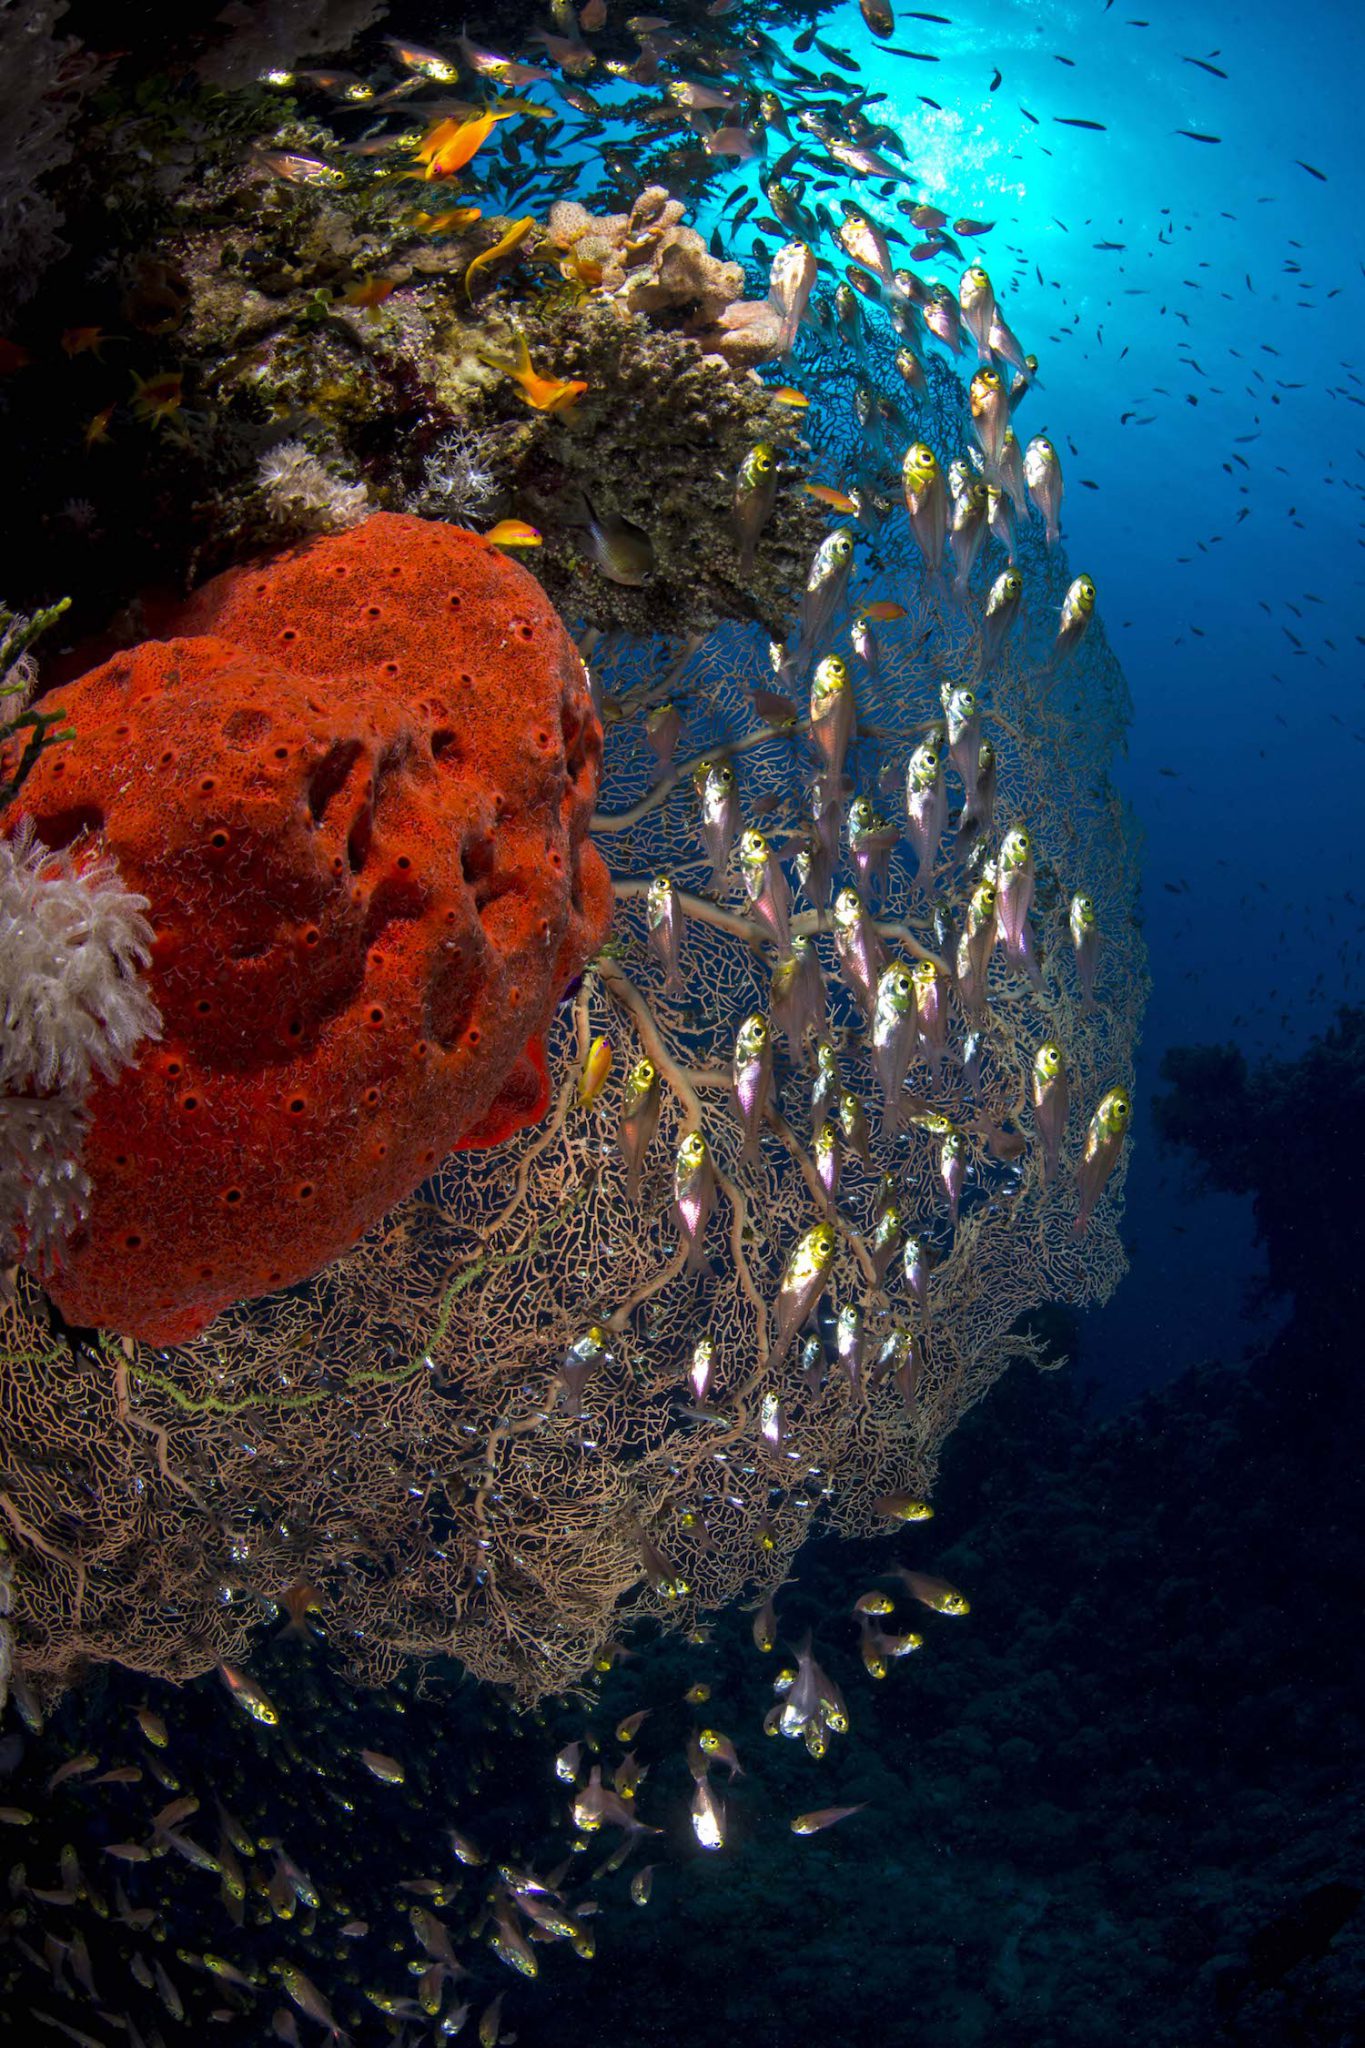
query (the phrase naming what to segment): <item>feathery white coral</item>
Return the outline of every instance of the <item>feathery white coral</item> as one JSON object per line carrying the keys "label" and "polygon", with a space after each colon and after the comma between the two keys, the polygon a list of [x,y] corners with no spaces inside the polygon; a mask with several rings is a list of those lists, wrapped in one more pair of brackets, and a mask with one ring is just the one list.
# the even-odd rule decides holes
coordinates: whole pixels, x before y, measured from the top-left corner
{"label": "feathery white coral", "polygon": [[0,842],[0,988],[4,1033],[0,1046],[0,1087],[59,1088],[83,1094],[96,1067],[110,1079],[128,1061],[141,1037],[158,1035],[160,1018],[138,975],[150,958],[153,931],[143,915],[148,900],[124,890],[112,858],[104,857],[79,870],[69,852],[54,853],[34,837],[31,821],[24,820],[12,838]]}
{"label": "feathery white coral", "polygon": [[330,532],[341,531],[362,522],[370,508],[365,484],[350,484],[329,472],[313,451],[302,441],[292,440],[278,444],[261,458],[256,477],[274,517],[286,525]]}
{"label": "feathery white coral", "polygon": [[488,465],[492,446],[488,438],[462,425],[451,430],[432,446],[424,461],[422,483],[411,509],[453,521],[468,521],[483,515],[498,492],[497,479]]}
{"label": "feathery white coral", "polygon": [[143,1038],[160,1036],[160,1016],[141,979],[153,941],[146,898],[124,889],[112,857],[101,857],[81,867],[69,851],[54,852],[37,840],[27,819],[0,846],[0,1255],[52,1255],[83,1210],[90,1186],[80,1163],[86,1099],[95,1070],[112,1079],[133,1057]]}

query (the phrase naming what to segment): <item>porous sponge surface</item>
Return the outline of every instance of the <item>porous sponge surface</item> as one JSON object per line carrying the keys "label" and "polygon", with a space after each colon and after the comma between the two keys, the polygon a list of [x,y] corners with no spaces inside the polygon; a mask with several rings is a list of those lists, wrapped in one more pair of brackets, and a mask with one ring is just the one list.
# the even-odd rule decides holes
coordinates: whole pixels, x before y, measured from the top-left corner
{"label": "porous sponge surface", "polygon": [[147,896],[156,937],[149,979],[164,1031],[133,1068],[93,1089],[85,1162],[94,1187],[90,1209],[49,1286],[66,1318],[169,1345],[197,1334],[226,1304],[299,1281],[344,1251],[456,1147],[494,1144],[544,1113],[548,1088],[541,1035],[565,986],[604,939],[610,918],[610,881],[586,835],[600,777],[602,737],[577,649],[535,580],[475,533],[407,517],[379,513],[359,527],[214,579],[171,622],[173,636],[123,652],[60,692],[77,739],[43,756],[24,789],[22,809],[48,844],[95,843],[115,856],[124,885]]}

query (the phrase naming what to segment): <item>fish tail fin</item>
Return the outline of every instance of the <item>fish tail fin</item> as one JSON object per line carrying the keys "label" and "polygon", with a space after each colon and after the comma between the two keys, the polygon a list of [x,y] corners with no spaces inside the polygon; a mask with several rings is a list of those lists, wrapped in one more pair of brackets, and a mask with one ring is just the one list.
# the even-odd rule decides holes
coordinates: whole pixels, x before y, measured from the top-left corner
{"label": "fish tail fin", "polygon": [[480,348],[476,352],[480,360],[491,366],[514,376],[527,374],[531,368],[529,348],[524,334],[517,330],[514,336],[514,354],[510,356],[485,348]]}

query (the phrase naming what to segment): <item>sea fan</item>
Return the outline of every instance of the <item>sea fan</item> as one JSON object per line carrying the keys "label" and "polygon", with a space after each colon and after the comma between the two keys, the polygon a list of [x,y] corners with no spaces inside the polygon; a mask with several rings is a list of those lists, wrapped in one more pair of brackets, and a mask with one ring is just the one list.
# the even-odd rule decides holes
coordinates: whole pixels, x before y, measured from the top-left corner
{"label": "sea fan", "polygon": [[23,821],[10,839],[0,841],[0,1017],[0,1255],[11,1257],[18,1250],[51,1254],[80,1215],[88,1186],[79,1159],[86,1099],[95,1070],[112,1079],[132,1058],[141,1040],[160,1035],[160,1016],[141,981],[154,934],[144,915],[148,900],[122,888],[113,859],[104,856],[80,867],[70,852],[54,853],[35,838],[30,821]]}

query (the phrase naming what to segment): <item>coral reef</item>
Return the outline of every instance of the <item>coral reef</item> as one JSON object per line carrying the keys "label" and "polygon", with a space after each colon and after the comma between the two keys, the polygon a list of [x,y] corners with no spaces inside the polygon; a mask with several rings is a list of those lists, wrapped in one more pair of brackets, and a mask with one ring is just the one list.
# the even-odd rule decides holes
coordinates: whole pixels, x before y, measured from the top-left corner
{"label": "coral reef", "polygon": [[[659,260],[632,278],[643,286],[668,253],[680,276],[653,290],[649,314],[558,275],[559,251],[541,226],[531,229],[515,260],[469,293],[468,266],[497,242],[508,222],[473,208],[439,211],[431,188],[349,162],[339,185],[293,185],[267,168],[265,141],[301,152],[327,146],[315,125],[274,113],[274,133],[251,141],[270,114],[243,94],[228,105],[170,109],[100,139],[127,206],[150,237],[94,264],[109,282],[74,299],[92,344],[73,360],[51,338],[72,312],[46,313],[47,348],[27,366],[12,458],[32,474],[35,496],[4,538],[15,582],[41,593],[58,549],[81,629],[98,630],[148,587],[182,591],[237,560],[353,517],[360,488],[372,508],[465,520],[526,517],[545,534],[533,570],[570,620],[606,630],[701,632],[721,618],[757,617],[775,632],[789,612],[822,529],[818,510],[797,489],[783,490],[746,573],[728,519],[735,476],[755,441],[773,443],[798,477],[803,453],[794,414],[713,350],[729,329],[685,330],[700,284],[726,272],[724,292],[706,284],[708,318],[738,286],[738,266],[719,266],[669,203],[643,236]],[[621,514],[650,531],[655,561],[646,592],[620,587],[601,574],[584,539],[584,487],[600,512]],[[508,354],[521,333],[539,370],[584,377],[590,388],[572,416],[537,414],[486,354]],[[72,520],[69,469],[51,463],[60,444],[80,472],[81,520]],[[119,334],[117,366],[102,353],[107,334]],[[194,133],[194,175],[183,127]]]}
{"label": "coral reef", "polygon": [[[810,1084],[800,1048],[778,1060],[779,1113],[750,1163],[728,1101],[736,1023],[773,998],[774,953],[733,880],[712,894],[693,784],[701,759],[731,762],[743,811],[789,851],[806,773],[804,723],[755,709],[773,679],[760,635],[723,630],[669,674],[652,644],[604,653],[597,677],[617,711],[594,838],[611,863],[619,904],[617,931],[550,1032],[551,1108],[543,1125],[441,1169],[360,1244],[303,1288],[225,1310],[208,1333],[176,1350],[108,1349],[82,1371],[80,1418],[69,1412],[69,1362],[35,1326],[31,1294],[5,1312],[0,1435],[50,1444],[41,1466],[16,1451],[8,1490],[16,1533],[35,1531],[48,1548],[26,1556],[22,1664],[33,1682],[60,1684],[78,1659],[110,1654],[177,1678],[240,1655],[263,1596],[298,1574],[324,1589],[336,1649],[367,1680],[386,1680],[409,1656],[444,1652],[529,1699],[579,1681],[606,1639],[651,1617],[679,1626],[783,1575],[816,1520],[857,1535],[876,1526],[879,1496],[931,1487],[942,1441],[1012,1358],[1039,1355],[1020,1318],[1041,1299],[1100,1300],[1121,1274],[1121,1162],[1085,1237],[1076,1239],[1074,1170],[1088,1107],[1127,1073],[1145,986],[1141,944],[1130,918],[1137,880],[1122,811],[1103,778],[1123,685],[1100,632],[1087,637],[1062,685],[1037,688],[1066,566],[1031,535],[1020,547],[1038,604],[990,681],[1000,816],[1029,818],[1037,844],[1038,993],[996,956],[971,1080],[953,1059],[938,1079],[918,1060],[909,1078],[960,1131],[967,1179],[953,1228],[930,1130],[870,1131],[866,1161],[846,1150],[828,1302],[862,1316],[861,1379],[834,1365],[832,1332],[766,1368],[784,1262],[827,1200],[810,1155]],[[907,617],[882,629],[880,675],[860,677],[856,781],[902,763],[953,678],[975,674],[980,654],[968,621],[901,561],[860,588],[904,592]],[[683,1132],[702,1126],[716,1167],[715,1280],[686,1273],[673,1204],[673,1161]],[[829,913],[802,909],[792,926],[817,957],[840,1074],[876,1119],[877,1080],[834,957]],[[1048,1036],[1065,1045],[1074,1105],[1059,1177],[1046,1186],[1026,1102],[1032,1052]],[[910,957],[940,959],[942,908],[919,892],[898,855],[878,896],[878,933]],[[630,1070],[644,1055],[661,1077],[661,1120],[633,1202],[615,1138]],[[1080,877],[1105,911],[1097,1009],[1085,1009],[1066,934],[1066,904]],[[680,997],[647,935],[647,882],[662,871],[675,877],[684,921]],[[896,1245],[879,1267],[873,1251],[888,1184],[903,1222],[930,1247],[926,1316],[916,1308]],[[703,1333],[715,1343],[714,1421],[689,1413],[686,1361]],[[640,714],[664,698],[685,711],[684,736],[662,775]],[[593,1112],[578,1107],[578,1070],[597,1034],[612,1041],[614,1068]],[[559,1366],[594,1323],[603,1333],[576,1410]]]}
{"label": "coral reef", "polygon": [[85,1160],[94,1193],[51,1287],[67,1318],[169,1344],[193,1336],[227,1303],[302,1279],[350,1245],[460,1142],[493,1144],[544,1109],[544,1059],[527,1044],[544,1031],[564,984],[601,941],[609,916],[602,866],[585,837],[600,761],[600,735],[577,654],[534,580],[475,535],[432,523],[379,514],[360,527],[218,579],[169,622],[170,636],[117,657],[62,693],[81,743],[33,772],[20,807],[47,846],[98,845],[147,901],[155,938],[148,987],[165,1023],[162,1045],[127,1074],[92,1087]]}
{"label": "coral reef", "polygon": [[685,207],[663,187],[651,185],[642,191],[628,214],[594,215],[577,201],[558,200],[549,211],[548,240],[563,253],[559,266],[564,276],[602,293],[624,312],[645,315],[655,325],[688,334],[709,355],[719,355],[732,369],[751,369],[779,353],[780,315],[764,303],[743,301],[744,265],[712,256],[700,234],[683,224]]}
{"label": "coral reef", "polygon": [[[790,414],[759,384],[727,374],[705,359],[700,345],[590,299],[570,311],[528,315],[523,324],[534,354],[541,348],[559,375],[586,379],[590,389],[569,421],[538,417],[520,427],[512,504],[547,534],[536,570],[558,608],[601,629],[644,634],[696,634],[732,618],[754,616],[773,633],[782,633],[824,527],[815,507],[795,489],[784,490],[760,540],[753,571],[744,576],[730,514],[735,477],[755,441],[792,451],[791,470],[800,475]],[[632,589],[608,582],[594,565],[580,531],[585,491],[597,513],[622,515],[649,535],[655,564],[644,588]]]}
{"label": "coral reef", "polygon": [[[679,1627],[783,1575],[815,1519],[865,1534],[883,1493],[930,1487],[944,1437],[1012,1359],[1040,1356],[1026,1317],[1041,1299],[1101,1299],[1121,1274],[1122,1156],[1085,1231],[1075,1173],[1093,1105],[1127,1080],[1145,980],[1128,824],[1105,774],[1126,713],[1122,680],[1097,627],[1061,676],[1048,671],[1065,571],[1031,533],[1012,543],[1030,590],[1013,639],[983,663],[981,558],[965,606],[925,579],[888,494],[907,437],[930,432],[943,467],[967,461],[965,400],[948,368],[930,364],[900,407],[889,339],[829,308],[813,312],[827,343],[790,372],[821,377],[823,495],[859,521],[826,581],[807,583],[827,522],[805,493],[781,489],[747,571],[731,515],[740,465],[761,440],[801,467],[798,414],[712,346],[763,326],[736,273],[704,260],[668,201],[638,223],[643,261],[605,236],[598,283],[589,229],[566,249],[536,225],[507,243],[505,208],[544,209],[597,174],[549,163],[551,129],[507,122],[457,192],[417,180],[412,139],[351,152],[327,120],[287,107],[198,178],[157,157],[173,216],[124,287],[138,296],[133,399],[91,390],[92,528],[108,530],[105,500],[136,505],[143,531],[89,553],[111,610],[153,577],[239,560],[279,517],[258,488],[261,457],[301,440],[324,470],[386,510],[429,505],[453,435],[497,491],[487,506],[540,528],[534,571],[573,622],[638,637],[593,649],[613,731],[600,837],[620,907],[617,931],[551,1025],[552,1101],[544,1124],[433,1173],[346,1255],[288,1292],[236,1304],[185,1344],[102,1343],[75,1330],[81,1404],[27,1278],[6,1311],[0,1423],[11,1458],[3,1506],[24,1559],[22,1667],[46,1689],[112,1649],[147,1670],[180,1677],[237,1654],[282,1572],[322,1586],[351,1672],[383,1681],[410,1656],[448,1653],[527,1700],[579,1683],[611,1635],[649,1620]],[[1032,952],[959,966],[969,900],[997,854],[983,816],[950,854],[942,827],[958,790],[1031,827]],[[920,878],[879,811],[953,699],[976,693],[994,767],[958,737],[950,771],[935,754],[939,823]],[[873,1039],[822,884],[843,861],[848,794],[848,865],[870,897],[868,951],[895,956],[896,1028]],[[779,681],[799,695],[843,608],[876,603],[865,663],[829,720],[775,690],[771,652],[804,592],[802,632]],[[742,1134],[731,1111],[736,1024],[753,1009],[772,1011],[771,1113]],[[771,836],[755,868],[704,858],[695,794],[728,768],[741,820]],[[1049,1162],[1034,1127],[1029,1075],[1040,1040],[1062,1045],[1073,1107]],[[679,1242],[679,1150],[703,1138],[716,1268]],[[1102,907],[1098,1005],[1082,999],[1064,909],[1081,887]],[[794,1347],[789,1270],[810,1237],[827,1246],[814,1331]],[[650,1145],[633,1166],[617,1138],[641,1060],[658,1090]],[[661,879],[672,885],[681,959],[666,960],[647,907]],[[709,1401],[689,1401],[688,1359],[703,1331],[716,1347]],[[816,1032],[838,1083],[839,1135],[808,1071]],[[614,582],[602,529],[623,521],[640,575]],[[291,668],[275,644],[238,662],[251,675]],[[202,835],[217,779],[177,816]],[[578,1080],[598,1039],[614,1054],[589,1089]],[[304,1179],[273,1191],[294,1225]],[[545,398],[565,383],[587,387],[569,411]],[[190,631],[240,636],[192,607]]]}
{"label": "coral reef", "polygon": [[[797,453],[792,415],[755,380],[732,372],[722,354],[752,352],[762,324],[732,331],[717,324],[744,281],[740,266],[718,264],[695,233],[677,223],[682,207],[651,192],[621,292],[538,283],[558,257],[554,231],[533,231],[525,245],[531,284],[505,284],[471,304],[461,282],[470,263],[507,225],[497,218],[434,238],[402,215],[363,215],[326,190],[299,192],[243,176],[226,207],[227,220],[181,233],[168,245],[190,300],[176,345],[201,366],[191,469],[203,478],[194,526],[206,566],[250,544],[260,526],[253,447],[276,420],[305,421],[314,457],[346,479],[362,478],[375,505],[455,516],[524,516],[546,536],[533,568],[565,615],[603,630],[697,632],[726,617],[757,616],[776,631],[788,612],[822,528],[814,507],[787,491],[761,538],[752,571],[742,574],[728,512],[735,477],[750,447],[760,439]],[[604,579],[583,542],[584,489],[598,509],[618,512],[649,531],[655,558],[646,591],[632,591]],[[569,415],[530,412],[513,381],[488,364],[487,354],[507,354],[515,334],[524,335],[537,370],[586,381],[587,393]],[[346,291],[377,268],[393,289],[377,305],[349,305]],[[454,449],[458,467],[487,478],[471,498],[467,478],[441,503],[441,473]]]}

